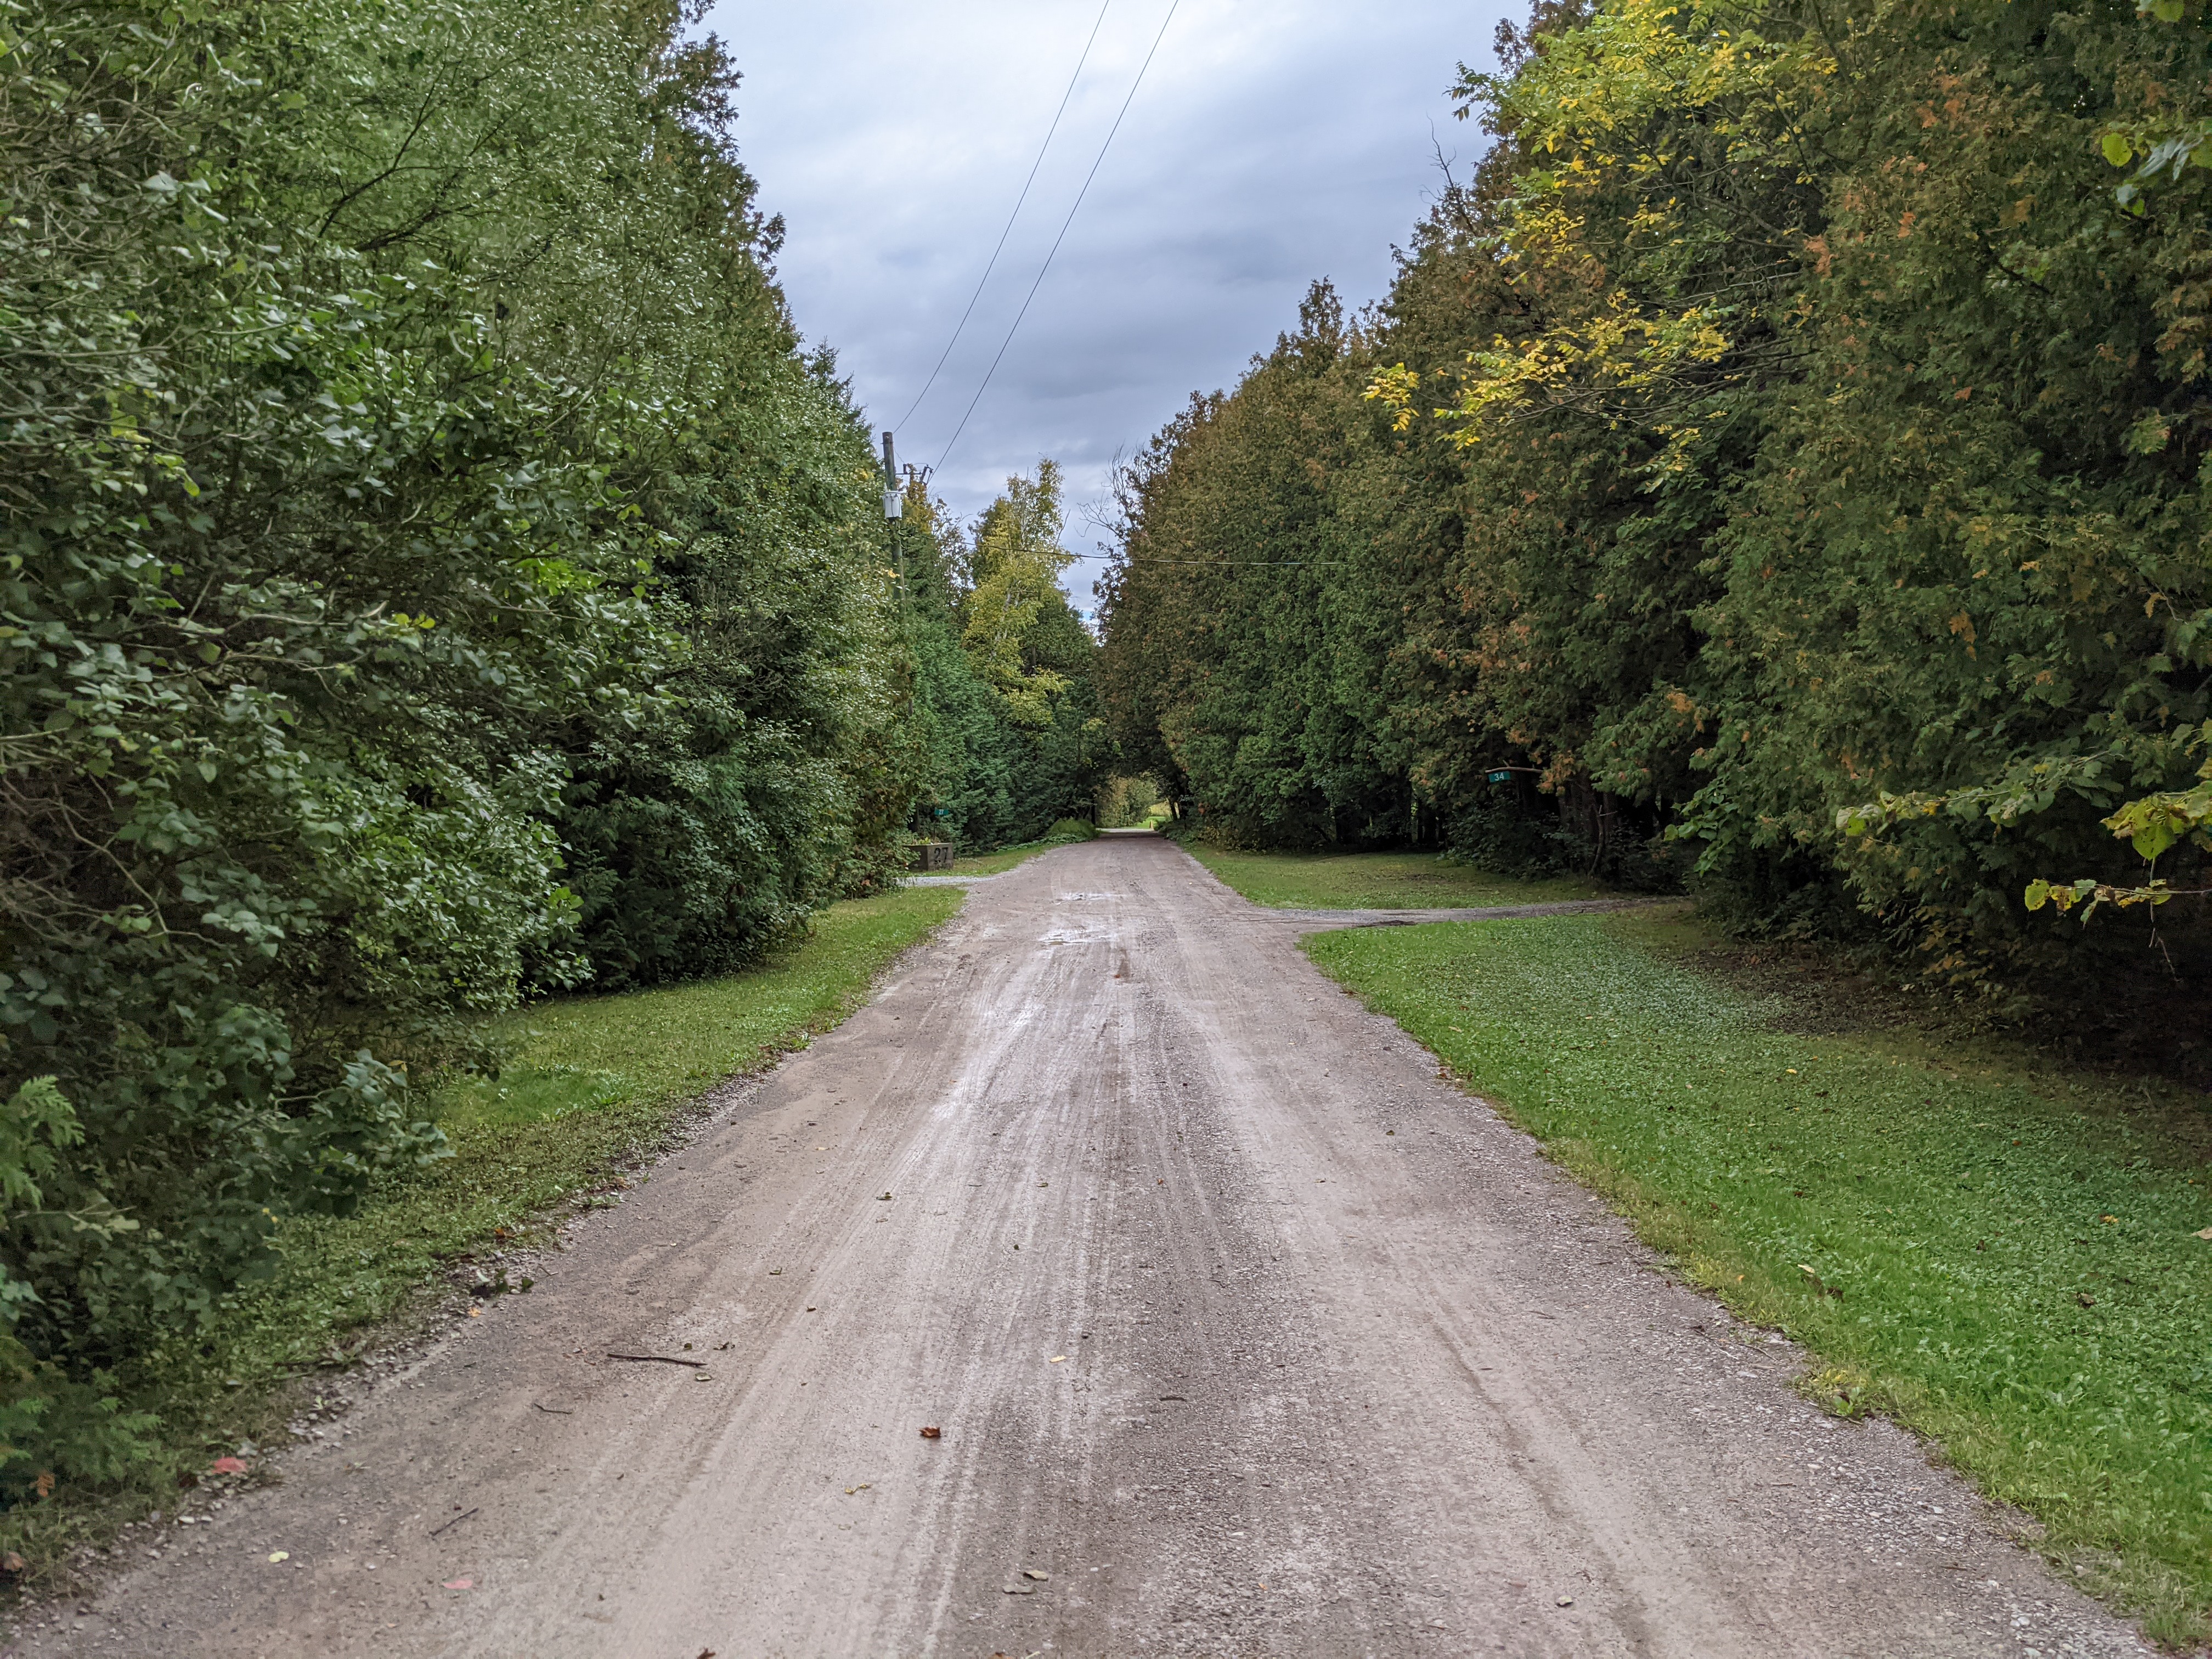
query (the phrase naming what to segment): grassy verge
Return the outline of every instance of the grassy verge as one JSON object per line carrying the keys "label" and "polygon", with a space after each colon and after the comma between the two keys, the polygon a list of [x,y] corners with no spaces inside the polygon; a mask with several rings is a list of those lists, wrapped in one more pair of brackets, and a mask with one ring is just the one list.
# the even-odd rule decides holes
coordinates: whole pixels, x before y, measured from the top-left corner
{"label": "grassy verge", "polygon": [[1573,876],[1526,881],[1495,876],[1429,854],[1388,853],[1327,854],[1226,852],[1196,842],[1185,842],[1186,848],[1222,881],[1255,902],[1270,907],[1303,908],[1447,908],[1555,902],[1601,896],[1606,890],[1594,881]]}
{"label": "grassy verge", "polygon": [[0,1547],[24,1556],[29,1588],[59,1588],[124,1522],[174,1505],[179,1483],[244,1439],[265,1440],[304,1402],[292,1379],[342,1367],[411,1298],[437,1288],[457,1258],[522,1231],[550,1208],[605,1186],[622,1163],[659,1143],[690,1102],[727,1078],[758,1070],[837,1024],[865,1000],[873,980],[896,956],[956,911],[965,896],[955,889],[911,889],[835,906],[817,918],[812,935],[756,970],[723,979],[641,993],[544,1003],[509,1015],[497,1032],[513,1057],[496,1080],[471,1079],[444,1089],[436,1104],[454,1156],[374,1190],[354,1216],[288,1222],[276,1275],[238,1300],[214,1349],[162,1354],[143,1404],[161,1416],[165,1456],[113,1489],[56,1498],[0,1516]]}
{"label": "grassy verge", "polygon": [[1007,847],[990,853],[957,858],[952,866],[953,874],[994,875],[1012,868],[1036,854],[1060,846],[1096,838],[1096,828],[1084,820],[1063,819],[1055,823],[1045,836],[1035,841]]}
{"label": "grassy verge", "polygon": [[1838,1413],[1882,1412],[1928,1433],[1989,1494],[2037,1517],[2051,1557],[2169,1643],[2201,1641],[2212,1632],[2212,1371],[2203,1328],[2212,1291],[2212,1200],[2205,1185],[2212,1122],[2201,1097],[2164,1085],[2069,1073],[1991,1044],[1935,1042],[1907,1027],[1806,1032],[1784,999],[1699,971],[1691,953],[1710,942],[1679,911],[1334,933],[1307,941],[1316,963],[1419,1040],[1545,1144],[1548,1154],[1626,1213],[1644,1237],[1746,1318],[1786,1330],[1819,1358],[1807,1390]]}

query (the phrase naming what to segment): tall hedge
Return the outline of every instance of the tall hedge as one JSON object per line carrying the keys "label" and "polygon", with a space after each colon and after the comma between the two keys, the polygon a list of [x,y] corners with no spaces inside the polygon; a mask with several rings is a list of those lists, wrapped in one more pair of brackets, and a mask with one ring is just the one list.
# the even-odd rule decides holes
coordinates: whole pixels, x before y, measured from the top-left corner
{"label": "tall hedge", "polygon": [[1416,838],[1508,862],[1573,862],[1644,884],[1690,878],[1747,927],[1863,939],[1900,952],[1917,975],[2019,1007],[2028,992],[2068,1000],[2090,1022],[2149,998],[2200,1006],[2212,952],[2201,895],[2081,924],[2042,902],[2205,889],[2212,799],[2212,437],[2205,407],[2212,40],[2203,6],[1878,0],[1854,6],[1601,0],[1501,32],[1499,73],[1461,73],[1462,106],[1495,141],[1474,177],[1444,187],[1374,313],[1343,322],[1326,293],[1232,392],[1198,401],[1130,467],[1102,672],[1119,741],[1169,760],[1224,834],[1281,843]]}
{"label": "tall hedge", "polygon": [[0,1499],[34,1481],[112,1473],[153,1427],[130,1404],[165,1352],[198,1340],[289,1212],[346,1209],[375,1173],[439,1152],[412,1076],[464,1053],[470,1023],[534,989],[635,983],[731,967],[892,865],[921,769],[905,719],[911,689],[865,431],[825,358],[803,356],[768,264],[778,240],[727,137],[734,70],[675,3],[507,0],[187,0],[163,6],[0,0]]}

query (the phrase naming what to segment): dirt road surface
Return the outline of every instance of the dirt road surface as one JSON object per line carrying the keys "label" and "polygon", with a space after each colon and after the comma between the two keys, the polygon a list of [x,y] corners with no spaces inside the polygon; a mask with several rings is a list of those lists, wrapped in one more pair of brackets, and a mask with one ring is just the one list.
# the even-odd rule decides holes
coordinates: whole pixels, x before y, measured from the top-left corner
{"label": "dirt road surface", "polygon": [[[2150,1650],[2005,1539],[1997,1518],[1896,1429],[1826,1420],[1790,1390],[1802,1356],[1666,1280],[1624,1228],[1404,1038],[1312,969],[1287,926],[1245,904],[1167,842],[1110,839],[1054,851],[986,884],[863,1012],[746,1093],[616,1209],[592,1213],[536,1267],[537,1287],[467,1320],[283,1465],[283,1483],[179,1528],[94,1601],[18,1636],[23,1654],[638,1659],[1042,1656],[2143,1656]],[[703,1358],[704,1369],[607,1356]]]}

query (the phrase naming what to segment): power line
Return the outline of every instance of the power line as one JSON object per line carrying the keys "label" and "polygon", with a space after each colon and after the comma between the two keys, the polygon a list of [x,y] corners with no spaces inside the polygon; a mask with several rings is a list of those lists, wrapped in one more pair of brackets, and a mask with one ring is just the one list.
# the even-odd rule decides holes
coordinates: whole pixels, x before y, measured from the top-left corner
{"label": "power line", "polygon": [[[1162,566],[1231,566],[1241,568],[1344,568],[1358,562],[1352,560],[1258,561],[1221,559],[1169,560],[1147,557],[1128,562],[1127,568]],[[1111,561],[1113,555],[1068,553],[1066,556],[1077,560]]]}
{"label": "power line", "polygon": [[944,367],[974,311],[1021,210],[1057,130],[1112,0],[1104,0],[1062,99],[1000,236],[964,312],[939,362],[906,414],[897,423],[896,429],[903,430],[921,404]]}
{"label": "power line", "polygon": [[1044,262],[994,359],[936,465],[941,471],[983,395],[1026,314],[1127,112],[1181,2],[1173,0],[1137,76]]}

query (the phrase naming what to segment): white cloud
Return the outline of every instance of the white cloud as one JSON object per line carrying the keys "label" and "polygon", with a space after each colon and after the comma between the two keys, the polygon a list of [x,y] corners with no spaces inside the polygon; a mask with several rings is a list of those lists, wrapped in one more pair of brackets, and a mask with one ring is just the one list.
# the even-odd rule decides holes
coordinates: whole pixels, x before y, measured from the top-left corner
{"label": "white cloud", "polygon": [[[934,487],[963,514],[981,510],[1009,474],[1049,453],[1066,465],[1077,500],[1099,494],[1115,453],[1135,448],[1197,391],[1226,386],[1289,325],[1309,282],[1327,275],[1355,307],[1387,289],[1392,244],[1403,242],[1436,186],[1435,148],[1471,163],[1480,137],[1452,119],[1446,92],[1460,60],[1485,64],[1501,4],[1328,4],[1320,0],[1184,0],[1027,318]],[[1099,10],[1095,0],[890,4],[876,0],[722,0],[708,18],[744,70],[738,137],[766,210],[787,222],[780,274],[808,338],[830,343],[877,425],[901,422],[968,302]],[[1058,134],[974,317],[927,401],[897,432],[902,460],[934,465],[1003,339],[1168,10],[1170,0],[1113,0]],[[1080,595],[1096,565],[1069,574]],[[1079,523],[1069,544],[1091,550]]]}

